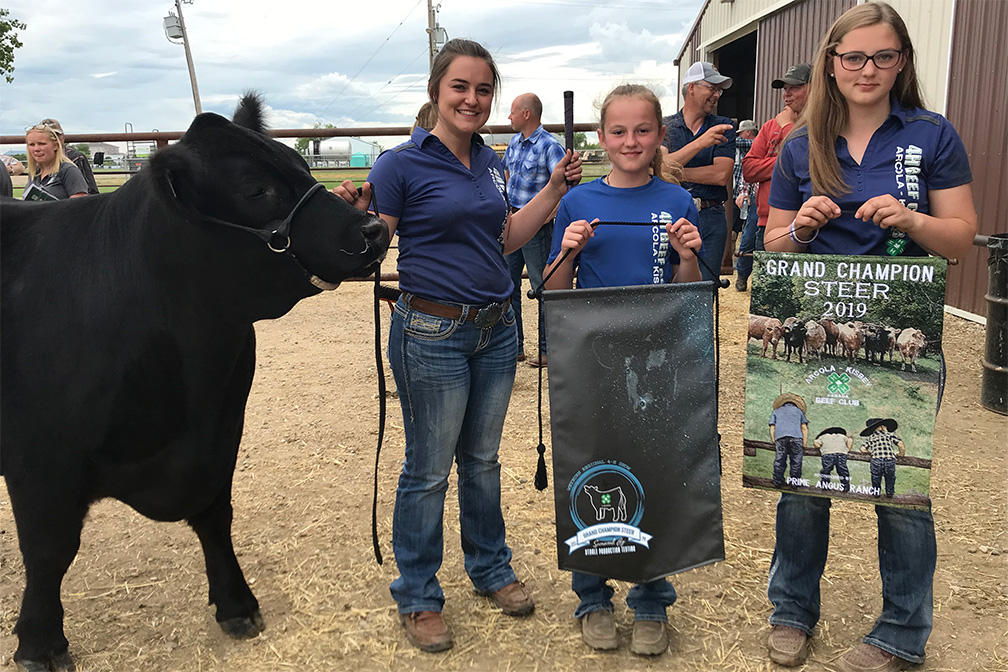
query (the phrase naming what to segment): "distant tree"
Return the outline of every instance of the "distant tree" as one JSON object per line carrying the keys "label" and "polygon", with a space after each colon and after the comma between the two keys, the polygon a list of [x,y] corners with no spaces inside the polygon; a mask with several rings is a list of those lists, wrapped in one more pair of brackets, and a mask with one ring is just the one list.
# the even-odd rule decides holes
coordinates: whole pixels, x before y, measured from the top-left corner
{"label": "distant tree", "polygon": [[82,143],[74,145],[75,148],[89,159],[91,158],[91,151],[89,145],[86,143]]}
{"label": "distant tree", "polygon": [[[304,155],[306,155],[312,141],[318,138],[297,138],[297,139],[294,145],[295,150]],[[336,128],[335,124],[328,123],[316,122],[312,128],[319,129],[325,128],[327,129]]]}
{"label": "distant tree", "polygon": [[28,25],[16,19],[8,19],[9,10],[0,7],[0,72],[9,84],[13,81],[14,63],[14,51],[23,46],[18,37],[18,30],[25,30]]}
{"label": "distant tree", "polygon": [[585,132],[575,132],[574,135],[574,147],[579,150],[587,148],[587,138]]}

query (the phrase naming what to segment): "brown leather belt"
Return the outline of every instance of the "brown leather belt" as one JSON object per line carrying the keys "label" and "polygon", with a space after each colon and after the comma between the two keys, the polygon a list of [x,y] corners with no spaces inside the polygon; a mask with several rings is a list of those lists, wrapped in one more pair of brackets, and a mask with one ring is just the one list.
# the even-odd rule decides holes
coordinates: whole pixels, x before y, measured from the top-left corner
{"label": "brown leather belt", "polygon": [[[482,328],[489,328],[495,325],[506,312],[512,299],[508,297],[503,303],[493,303],[483,306],[469,306],[466,314],[465,321],[470,322],[475,322]],[[423,299],[411,294],[406,302],[408,307],[433,316],[455,320],[459,320],[464,312],[461,306],[443,304]]]}
{"label": "brown leather belt", "polygon": [[707,208],[717,206],[723,206],[723,202],[708,200],[699,199],[695,199],[698,203],[698,210],[706,209]]}

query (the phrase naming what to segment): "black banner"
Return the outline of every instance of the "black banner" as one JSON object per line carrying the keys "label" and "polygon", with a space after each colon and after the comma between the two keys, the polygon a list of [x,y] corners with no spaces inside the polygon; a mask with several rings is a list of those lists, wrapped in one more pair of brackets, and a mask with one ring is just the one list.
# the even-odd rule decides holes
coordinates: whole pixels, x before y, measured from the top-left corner
{"label": "black banner", "polygon": [[642,583],[724,559],[717,429],[711,282],[544,292],[550,354],[549,381],[559,568]]}

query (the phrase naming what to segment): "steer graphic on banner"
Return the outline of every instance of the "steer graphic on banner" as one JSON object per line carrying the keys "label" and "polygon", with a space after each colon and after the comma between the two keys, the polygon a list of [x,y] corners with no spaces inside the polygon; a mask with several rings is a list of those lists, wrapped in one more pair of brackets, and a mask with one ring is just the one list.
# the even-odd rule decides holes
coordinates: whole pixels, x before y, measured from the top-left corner
{"label": "steer graphic on banner", "polygon": [[743,474],[743,485],[916,508],[928,508],[935,410],[939,394],[946,260],[939,258],[894,259],[886,257],[822,255],[758,252],[755,256],[749,330],[747,365]]}
{"label": "steer graphic on banner", "polygon": [[561,569],[641,583],[724,559],[714,373],[714,345],[710,282],[644,286],[548,291],[544,295],[550,357],[549,375],[558,560]]}

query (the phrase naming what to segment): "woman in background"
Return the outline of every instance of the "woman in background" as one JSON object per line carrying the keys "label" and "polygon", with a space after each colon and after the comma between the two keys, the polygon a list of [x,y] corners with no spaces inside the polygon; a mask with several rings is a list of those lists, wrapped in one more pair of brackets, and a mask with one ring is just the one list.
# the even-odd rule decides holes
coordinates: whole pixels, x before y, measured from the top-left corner
{"label": "woman in background", "polygon": [[[83,175],[77,167],[64,155],[59,138],[54,130],[47,125],[37,124],[26,131],[26,140],[28,171],[28,178],[23,195],[24,200],[59,200],[87,195],[88,187]],[[33,193],[38,194],[37,190],[41,190],[53,198],[45,198],[45,194],[39,194],[40,198],[33,198]]]}

